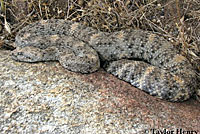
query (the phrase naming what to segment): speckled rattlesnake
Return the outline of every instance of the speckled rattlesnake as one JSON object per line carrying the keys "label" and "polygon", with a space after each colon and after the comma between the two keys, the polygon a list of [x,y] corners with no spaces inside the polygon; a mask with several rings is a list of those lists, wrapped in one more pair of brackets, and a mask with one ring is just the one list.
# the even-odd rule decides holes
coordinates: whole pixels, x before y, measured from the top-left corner
{"label": "speckled rattlesnake", "polygon": [[[50,20],[43,20],[29,25],[25,27],[17,34],[15,43],[17,47],[11,54],[13,59],[19,61],[30,62],[47,61],[58,60],[63,67],[71,71],[83,73],[91,73],[97,71],[100,67],[100,63],[107,63],[103,67],[108,72],[138,88],[154,96],[170,101],[182,101],[188,99],[195,92],[200,95],[196,80],[197,78],[192,66],[186,58],[178,53],[176,49],[167,41],[163,38],[149,32],[138,30],[124,30],[111,33],[101,32],[90,27],[87,27],[81,24],[65,20],[52,19]],[[139,59],[142,61],[136,61],[133,59]]]}

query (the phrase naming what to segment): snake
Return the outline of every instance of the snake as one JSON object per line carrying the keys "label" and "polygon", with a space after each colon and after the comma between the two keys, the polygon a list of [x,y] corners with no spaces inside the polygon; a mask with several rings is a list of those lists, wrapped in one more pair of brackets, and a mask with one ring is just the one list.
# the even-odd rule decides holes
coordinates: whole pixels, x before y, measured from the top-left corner
{"label": "snake", "polygon": [[13,60],[31,63],[45,61],[57,61],[66,69],[70,71],[85,74],[92,73],[98,71],[101,67],[107,72],[143,91],[151,95],[164,100],[174,102],[185,101],[195,94],[200,95],[200,91],[198,88],[197,75],[193,67],[187,58],[180,53],[173,44],[163,37],[151,32],[138,29],[125,29],[113,32],[103,32],[97,29],[85,25],[79,22],[61,19],[50,19],[46,20],[41,20],[28,25],[21,29],[17,34],[15,38],[15,43],[16,49],[10,53]]}

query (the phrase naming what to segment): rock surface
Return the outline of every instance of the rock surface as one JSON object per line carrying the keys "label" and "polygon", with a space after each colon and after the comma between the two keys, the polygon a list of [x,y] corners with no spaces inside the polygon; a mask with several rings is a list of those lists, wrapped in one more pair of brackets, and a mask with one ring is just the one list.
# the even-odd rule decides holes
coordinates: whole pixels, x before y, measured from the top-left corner
{"label": "rock surface", "polygon": [[58,134],[111,134],[146,134],[151,133],[160,131],[175,131],[187,131],[200,133],[200,103],[192,99],[189,100],[182,103],[171,103],[157,99],[133,87],[127,83],[118,79],[102,70],[98,71],[98,72],[86,75],[70,72],[64,69],[56,62],[46,62],[33,64],[13,61],[9,55],[9,51],[0,50],[0,133],[21,133]]}

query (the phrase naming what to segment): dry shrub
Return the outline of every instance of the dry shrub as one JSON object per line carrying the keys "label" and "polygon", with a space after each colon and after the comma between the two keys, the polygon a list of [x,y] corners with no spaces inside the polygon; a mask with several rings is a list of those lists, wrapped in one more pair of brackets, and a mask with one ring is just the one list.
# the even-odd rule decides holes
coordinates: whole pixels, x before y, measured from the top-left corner
{"label": "dry shrub", "polygon": [[91,26],[100,30],[110,32],[130,28],[148,30],[163,36],[167,39],[171,41],[181,52],[189,58],[196,68],[200,70],[200,11],[200,0],[56,0],[17,0],[13,1],[9,0],[5,0],[4,3],[6,8],[5,12],[1,12],[1,16],[5,16],[1,18],[1,26],[5,25],[4,24],[4,17],[6,18],[7,22],[11,24],[11,34],[8,34],[4,27],[1,31],[1,36],[3,40],[15,38],[14,37],[17,31],[26,25],[38,20],[43,19],[57,18],[58,19],[67,19],[84,23],[86,25]]}

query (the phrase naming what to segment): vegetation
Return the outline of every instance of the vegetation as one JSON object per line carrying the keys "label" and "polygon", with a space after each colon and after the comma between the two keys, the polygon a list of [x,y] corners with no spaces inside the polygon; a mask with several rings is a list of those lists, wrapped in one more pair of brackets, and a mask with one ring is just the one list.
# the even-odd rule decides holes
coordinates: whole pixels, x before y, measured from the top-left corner
{"label": "vegetation", "polygon": [[9,0],[1,0],[1,19],[0,24],[1,28],[0,35],[1,42],[0,44],[2,48],[12,48],[9,42],[13,42],[16,34],[18,30],[31,23],[38,20],[45,19],[56,18],[63,19],[67,19],[84,23],[86,25],[91,26],[100,30],[110,32],[128,28],[141,29],[151,31],[164,37],[171,42],[179,49],[181,53],[188,57],[191,62],[198,71],[200,70],[200,4],[200,0],[56,0]]}

